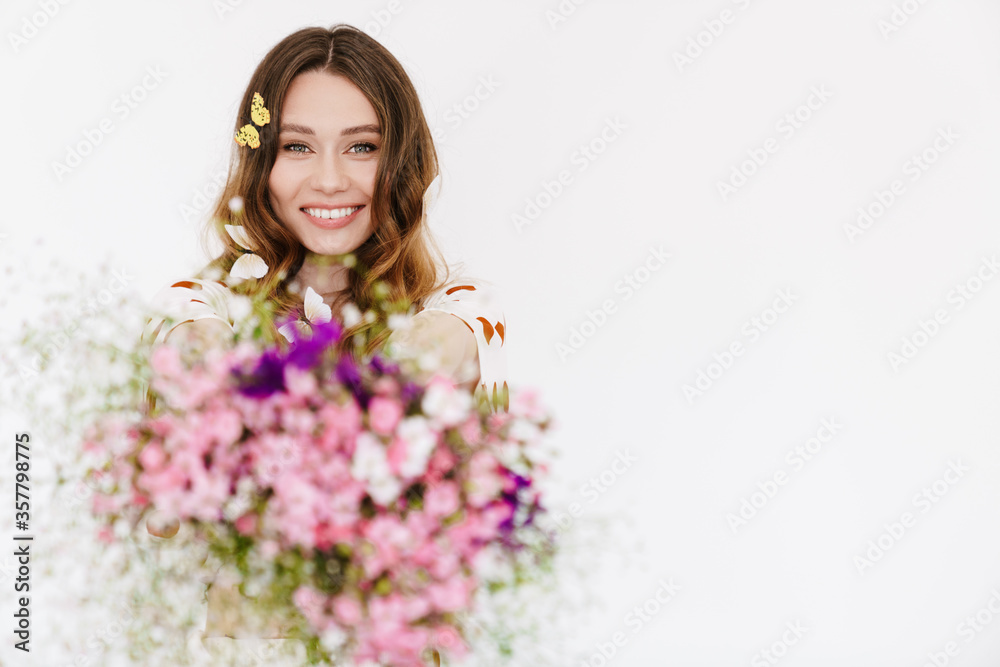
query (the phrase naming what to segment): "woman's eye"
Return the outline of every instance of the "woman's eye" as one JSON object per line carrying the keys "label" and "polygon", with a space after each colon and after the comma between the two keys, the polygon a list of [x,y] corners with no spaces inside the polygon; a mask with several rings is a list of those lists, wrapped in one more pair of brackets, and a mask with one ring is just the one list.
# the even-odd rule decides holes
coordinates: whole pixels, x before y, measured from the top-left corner
{"label": "woman's eye", "polygon": [[[284,146],[284,149],[293,152],[305,152],[305,150],[308,150],[306,146],[302,144],[296,143],[292,143]],[[303,150],[297,150],[301,148]]]}
{"label": "woman's eye", "polygon": [[[357,153],[361,153],[365,154],[374,152],[378,149],[374,144],[367,142],[360,142],[351,146],[351,150]],[[353,150],[355,149],[363,149],[361,150]]]}

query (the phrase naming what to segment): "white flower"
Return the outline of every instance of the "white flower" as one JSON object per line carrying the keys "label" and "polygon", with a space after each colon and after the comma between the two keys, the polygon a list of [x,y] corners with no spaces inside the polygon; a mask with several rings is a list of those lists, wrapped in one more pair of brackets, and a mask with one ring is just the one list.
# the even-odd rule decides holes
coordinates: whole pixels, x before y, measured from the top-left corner
{"label": "white flower", "polygon": [[238,196],[234,196],[229,200],[228,205],[229,209],[233,212],[239,212],[243,210],[244,201],[242,197]]}
{"label": "white flower", "polygon": [[228,306],[229,310],[228,313],[232,317],[234,324],[234,329],[240,337],[253,338],[253,333],[259,323],[259,319],[253,311],[253,305],[251,299],[244,295],[232,294],[229,298]]}
{"label": "white flower", "polygon": [[405,459],[400,470],[403,475],[415,477],[422,474],[426,469],[427,463],[430,455],[437,443],[437,434],[431,427],[427,419],[420,416],[410,416],[401,420],[397,428],[397,436],[407,443]]}
{"label": "white flower", "polygon": [[424,395],[422,406],[424,413],[430,417],[434,418],[444,426],[452,426],[462,423],[468,416],[469,411],[472,407],[472,397],[469,392],[450,387],[442,383],[432,383]]}
{"label": "white flower", "polygon": [[542,437],[542,431],[537,425],[524,419],[516,419],[511,426],[508,437],[524,442],[530,445],[538,444]]}
{"label": "white flower", "polygon": [[229,306],[229,313],[233,319],[238,321],[249,317],[252,311],[252,303],[249,297],[242,295],[238,295],[234,294],[230,299]]}
{"label": "white flower", "polygon": [[253,506],[256,495],[255,485],[252,479],[248,477],[244,477],[239,480],[236,489],[236,493],[227,500],[223,510],[224,517],[229,521],[233,522]]}
{"label": "white flower", "polygon": [[204,279],[208,281],[219,281],[223,279],[223,274],[222,270],[216,267],[213,267],[206,269]]}
{"label": "white flower", "polygon": [[513,575],[511,565],[499,545],[493,544],[478,552],[473,561],[473,566],[476,573],[480,578],[486,581],[504,581]]}
{"label": "white flower", "polygon": [[346,303],[342,309],[342,313],[344,325],[347,328],[352,327],[361,321],[362,315],[359,308],[354,303]]}
{"label": "white flower", "polygon": [[437,371],[443,364],[439,353],[433,350],[427,350],[418,355],[417,362],[420,368],[426,371]]}
{"label": "white flower", "polygon": [[348,640],[349,636],[335,624],[330,624],[323,632],[320,637],[320,641],[324,648],[329,652],[334,652],[341,648]]}
{"label": "white flower", "polygon": [[372,433],[362,432],[356,438],[355,452],[353,457],[351,474],[357,479],[368,480],[375,476],[389,473],[385,447],[381,441]]}
{"label": "white flower", "polygon": [[386,507],[398,497],[402,490],[401,482],[397,478],[391,476],[379,477],[369,481],[368,491],[374,501]]}
{"label": "white flower", "polygon": [[242,248],[251,252],[243,254],[234,264],[230,272],[231,276],[237,278],[261,278],[267,273],[268,267],[258,255],[254,254],[255,248],[242,225],[227,225],[225,227],[231,238]]}
{"label": "white flower", "polygon": [[366,481],[369,493],[375,501],[383,505],[387,505],[397,498],[402,489],[398,480],[393,476],[388,463],[385,445],[372,433],[364,432],[357,436],[351,471],[352,476],[359,481]]}
{"label": "white flower", "polygon": [[411,325],[411,317],[405,313],[393,313],[388,316],[387,321],[387,327],[395,331],[405,331],[409,329]]}

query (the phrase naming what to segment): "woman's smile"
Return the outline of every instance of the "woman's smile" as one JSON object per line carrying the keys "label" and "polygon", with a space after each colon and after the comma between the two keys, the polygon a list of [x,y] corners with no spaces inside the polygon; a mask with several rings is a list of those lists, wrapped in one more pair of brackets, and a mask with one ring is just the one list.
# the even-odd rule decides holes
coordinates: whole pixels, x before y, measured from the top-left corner
{"label": "woman's smile", "polygon": [[299,209],[304,213],[311,223],[323,229],[339,229],[346,226],[356,219],[359,213],[365,207],[362,205],[351,206],[338,208],[326,208],[309,206]]}

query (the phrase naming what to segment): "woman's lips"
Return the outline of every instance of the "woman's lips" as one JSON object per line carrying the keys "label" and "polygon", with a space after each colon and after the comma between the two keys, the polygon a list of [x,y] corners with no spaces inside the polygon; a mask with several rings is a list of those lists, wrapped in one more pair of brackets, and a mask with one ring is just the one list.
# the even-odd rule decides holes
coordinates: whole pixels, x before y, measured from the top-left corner
{"label": "woman's lips", "polygon": [[304,208],[300,209],[312,224],[324,229],[337,229],[345,227],[353,221],[363,209],[365,205],[362,205],[348,215],[340,218],[331,218],[329,219],[315,216],[307,212]]}

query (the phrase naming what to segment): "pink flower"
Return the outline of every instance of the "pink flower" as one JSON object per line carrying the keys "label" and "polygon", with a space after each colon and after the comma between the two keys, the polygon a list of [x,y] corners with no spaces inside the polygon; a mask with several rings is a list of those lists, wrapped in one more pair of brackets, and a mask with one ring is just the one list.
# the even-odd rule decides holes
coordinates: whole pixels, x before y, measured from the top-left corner
{"label": "pink flower", "polygon": [[257,527],[258,519],[257,514],[252,512],[243,515],[238,518],[234,524],[237,531],[244,535],[251,535],[255,533]]}
{"label": "pink flower", "polygon": [[339,405],[331,403],[323,406],[317,413],[317,419],[326,429],[334,431],[336,439],[351,441],[361,431],[361,411],[355,401],[351,400],[343,405]]}
{"label": "pink flower", "polygon": [[148,421],[147,425],[155,436],[162,438],[169,434],[176,428],[175,419],[176,418],[171,415],[166,414]]}
{"label": "pink flower", "polygon": [[138,485],[142,488],[150,493],[153,498],[171,491],[178,491],[182,490],[187,478],[183,471],[177,465],[170,465],[156,472],[150,471],[145,471],[138,477]]}
{"label": "pink flower", "polygon": [[324,521],[316,526],[315,531],[314,541],[316,548],[323,550],[329,549],[334,544],[341,542],[350,542],[354,539],[356,527],[350,523],[341,524],[328,522]]}
{"label": "pink flower", "polygon": [[424,496],[424,512],[433,517],[438,518],[442,518],[451,514],[458,510],[460,504],[459,491],[456,484],[448,480],[428,489]]}
{"label": "pink flower", "polygon": [[373,390],[375,394],[388,397],[391,396],[397,396],[399,393],[399,383],[394,377],[388,376],[382,376],[375,380],[373,384]]}
{"label": "pink flower", "polygon": [[399,562],[403,553],[410,553],[416,545],[415,537],[408,528],[402,523],[398,517],[390,515],[379,515],[372,520],[364,532],[366,537],[375,547],[376,553],[364,562],[366,573],[370,576],[377,576],[382,570],[391,568]]}
{"label": "pink flower", "polygon": [[437,447],[432,454],[429,461],[426,474],[432,479],[439,479],[441,476],[454,468],[458,462],[458,458],[448,447]]}
{"label": "pink flower", "polygon": [[471,445],[476,445],[480,443],[483,436],[481,423],[478,414],[473,414],[458,427],[459,432],[464,440]]}
{"label": "pink flower", "polygon": [[425,512],[409,512],[404,523],[415,541],[418,543],[424,543],[439,529],[439,521]]}
{"label": "pink flower", "polygon": [[156,373],[167,377],[180,375],[183,371],[180,359],[180,351],[171,345],[160,345],[153,353],[150,359],[152,369]]}
{"label": "pink flower", "polygon": [[131,503],[141,508],[149,504],[149,499],[147,496],[140,493],[135,489],[133,487],[132,494]]}
{"label": "pink flower", "polygon": [[275,540],[265,540],[260,543],[260,553],[264,559],[272,559],[280,552],[280,546]]}
{"label": "pink flower", "polygon": [[538,390],[534,388],[522,387],[520,390],[511,396],[510,405],[510,415],[516,417],[522,417],[535,422],[543,420],[545,416],[544,407],[541,405]]}
{"label": "pink flower", "polygon": [[317,422],[316,415],[310,410],[297,407],[299,406],[283,405],[281,415],[281,425],[287,432],[303,435],[311,438]]}
{"label": "pink flower", "polygon": [[375,432],[384,435],[388,435],[393,432],[400,420],[403,414],[403,408],[398,400],[376,396],[369,403],[369,416],[371,427]]}
{"label": "pink flower", "polygon": [[460,555],[454,551],[448,551],[443,553],[429,565],[428,569],[431,575],[439,580],[448,580],[458,575],[462,563],[462,559]]}
{"label": "pink flower", "polygon": [[403,467],[406,462],[408,454],[408,444],[406,440],[397,436],[393,438],[387,449],[387,458],[390,469],[393,474],[400,475]]}
{"label": "pink flower", "polygon": [[363,617],[361,605],[355,598],[345,595],[338,595],[333,601],[333,611],[338,621],[343,625],[350,627],[355,627],[360,623]]}
{"label": "pink flower", "polygon": [[443,612],[457,611],[468,606],[471,594],[477,585],[473,578],[464,578],[455,576],[441,582],[431,584],[426,590],[428,599],[433,607],[438,611]]}
{"label": "pink flower", "polygon": [[404,615],[410,623],[422,619],[433,611],[429,602],[425,597],[419,596],[407,596],[403,598],[404,602]]}
{"label": "pink flower", "polygon": [[430,636],[430,630],[422,626],[408,627],[392,624],[374,623],[358,632],[357,647],[354,657],[355,664],[383,664],[398,667],[425,667],[426,663],[419,656],[428,643]]}
{"label": "pink flower", "polygon": [[96,454],[102,454],[105,450],[104,444],[94,439],[88,439],[83,442],[82,449],[85,453]]}
{"label": "pink flower", "polygon": [[433,629],[432,638],[433,645],[442,649],[455,658],[460,659],[468,653],[468,646],[455,628],[449,625],[440,625]]}
{"label": "pink flower", "polygon": [[486,526],[478,514],[467,512],[462,520],[450,526],[445,533],[452,546],[452,549],[463,555],[468,560],[477,553],[481,547],[480,541],[489,537],[493,527]]}
{"label": "pink flower", "polygon": [[116,512],[123,506],[122,498],[101,493],[95,493],[92,502],[92,512],[95,514],[107,514]]}
{"label": "pink flower", "polygon": [[206,415],[206,431],[210,438],[216,440],[222,447],[227,447],[237,442],[243,433],[244,425],[242,415],[237,411],[227,408],[209,409]]}
{"label": "pink flower", "polygon": [[293,396],[308,398],[317,395],[317,381],[314,375],[310,370],[302,369],[290,364],[285,366],[284,371],[284,377],[286,386],[289,394]]}
{"label": "pink flower", "polygon": [[503,478],[500,473],[497,461],[490,453],[481,450],[475,453],[469,461],[469,476],[467,486],[469,503],[475,507],[480,507],[488,503],[498,495],[503,488]]}
{"label": "pink flower", "polygon": [[161,446],[155,442],[151,442],[144,447],[138,457],[139,462],[142,464],[144,470],[153,471],[159,470],[167,458]]}
{"label": "pink flower", "polygon": [[292,596],[293,602],[314,629],[321,630],[326,626],[327,620],[325,605],[327,598],[324,594],[310,586],[303,585],[296,589]]}
{"label": "pink flower", "polygon": [[510,518],[514,512],[514,508],[507,504],[502,502],[498,502],[489,506],[481,512],[484,524],[489,527],[489,530],[484,529],[482,534],[484,538],[492,537],[491,533],[495,530],[499,530],[499,525]]}

